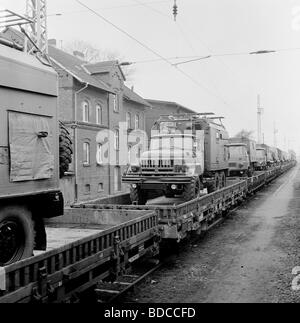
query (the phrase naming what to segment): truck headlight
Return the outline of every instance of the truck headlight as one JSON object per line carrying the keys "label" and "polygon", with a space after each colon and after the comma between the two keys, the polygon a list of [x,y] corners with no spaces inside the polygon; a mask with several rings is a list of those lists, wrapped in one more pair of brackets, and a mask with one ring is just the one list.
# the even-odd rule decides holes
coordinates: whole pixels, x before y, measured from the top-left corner
{"label": "truck headlight", "polygon": [[186,173],[188,169],[189,168],[185,165],[175,165],[175,172],[178,173]]}
{"label": "truck headlight", "polygon": [[130,170],[132,173],[136,173],[140,172],[141,168],[140,166],[131,166]]}

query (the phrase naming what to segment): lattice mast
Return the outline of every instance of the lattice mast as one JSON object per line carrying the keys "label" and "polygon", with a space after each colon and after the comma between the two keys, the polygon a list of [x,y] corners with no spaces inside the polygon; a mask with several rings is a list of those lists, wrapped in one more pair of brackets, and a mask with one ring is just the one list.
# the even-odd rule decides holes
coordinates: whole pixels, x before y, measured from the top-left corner
{"label": "lattice mast", "polygon": [[[48,54],[48,43],[47,20],[47,0],[26,0],[26,13],[27,17],[33,21],[33,23],[26,25],[26,30],[31,39],[40,50],[44,54]],[[32,54],[35,49],[31,46],[27,46],[29,41],[26,37],[25,43],[24,50]]]}
{"label": "lattice mast", "polygon": [[264,111],[264,110],[261,105],[261,97],[262,96],[258,95],[257,102],[257,113],[258,131],[258,144],[260,144],[264,143],[262,132],[262,118]]}

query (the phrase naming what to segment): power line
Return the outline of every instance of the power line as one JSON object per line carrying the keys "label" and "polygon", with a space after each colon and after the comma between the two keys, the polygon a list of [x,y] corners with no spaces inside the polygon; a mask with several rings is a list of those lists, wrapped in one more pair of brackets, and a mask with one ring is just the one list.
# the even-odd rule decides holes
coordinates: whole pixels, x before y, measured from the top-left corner
{"label": "power line", "polygon": [[[197,54],[195,49],[192,44],[187,37],[187,36],[184,31],[180,24],[175,20],[175,24],[182,36],[182,37],[194,53]],[[131,0],[133,1],[139,4],[140,4],[146,8],[151,10],[162,16],[166,17],[171,20],[173,21],[173,18],[166,14],[152,7],[147,4],[143,3],[139,0]],[[213,93],[210,89],[191,77],[190,75],[185,72],[181,70],[179,70],[179,71],[192,81],[195,84],[203,88],[205,88],[206,92]],[[216,94],[214,94],[214,96],[218,95],[217,96],[224,104],[228,106],[228,104],[221,96],[218,92],[219,92],[215,83],[211,82]],[[177,64],[173,64],[174,67],[178,68]],[[205,59],[206,57],[202,58]]]}
{"label": "power line", "polygon": [[103,20],[107,23],[112,26],[120,32],[124,34],[128,37],[153,54],[169,65],[174,68],[189,79],[195,84],[197,85],[216,98],[217,98],[222,101],[222,102],[228,106],[227,102],[222,98],[218,95],[214,94],[209,88],[203,85],[203,84],[196,80],[194,78],[184,71],[175,66],[171,62],[156,51],[151,48],[127,32],[103,16],[98,12],[91,8],[86,5],[79,0],[74,0],[78,3],[94,14],[99,18]]}
{"label": "power line", "polygon": [[[256,51],[252,52],[251,51],[247,52],[225,53],[206,55],[208,56],[192,56],[172,57],[168,58],[169,60],[182,59],[189,59],[178,63],[174,63],[173,66],[177,66],[199,61],[207,59],[219,57],[234,56],[247,56],[252,55],[267,54],[283,52],[292,51],[300,51],[300,46],[299,48],[295,47],[296,48],[290,48],[271,50]],[[133,64],[152,63],[159,62],[162,60],[160,59],[155,59],[151,60],[137,61],[130,63]]]}
{"label": "power line", "polygon": [[[188,38],[183,28],[175,19],[175,24],[177,28],[181,34],[183,39],[184,39],[187,44],[196,55],[198,54],[195,49],[194,47]],[[158,10],[147,4],[142,2],[139,0],[131,0],[133,1],[138,4],[139,4],[144,7],[151,10],[160,15],[166,17],[171,20],[173,21],[173,18],[166,14]],[[210,80],[210,81],[216,92],[218,92],[218,90],[216,84]],[[178,67],[178,64],[173,64],[174,67]],[[200,59],[204,59],[208,58],[207,56]],[[192,59],[195,59],[193,56]]]}
{"label": "power line", "polygon": [[[97,8],[97,10],[106,10],[124,8],[137,7],[142,6],[141,2],[140,4],[135,4],[121,5],[117,6],[105,7]],[[75,10],[73,11],[67,11],[56,13],[49,14],[48,16],[60,16],[68,14],[73,14],[87,12],[91,11],[89,10]],[[151,1],[146,4],[155,4],[166,3],[170,1],[168,0],[162,0],[158,1]]]}

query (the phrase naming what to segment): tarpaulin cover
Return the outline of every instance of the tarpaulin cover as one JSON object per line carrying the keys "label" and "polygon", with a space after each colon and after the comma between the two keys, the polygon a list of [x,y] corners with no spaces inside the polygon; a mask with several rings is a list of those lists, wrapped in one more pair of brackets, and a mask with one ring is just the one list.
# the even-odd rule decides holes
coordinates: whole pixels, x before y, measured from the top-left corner
{"label": "tarpaulin cover", "polygon": [[53,141],[53,136],[50,125],[52,121],[52,118],[14,112],[9,112],[9,132],[10,154],[10,180],[13,182],[49,179],[53,176],[54,168]]}

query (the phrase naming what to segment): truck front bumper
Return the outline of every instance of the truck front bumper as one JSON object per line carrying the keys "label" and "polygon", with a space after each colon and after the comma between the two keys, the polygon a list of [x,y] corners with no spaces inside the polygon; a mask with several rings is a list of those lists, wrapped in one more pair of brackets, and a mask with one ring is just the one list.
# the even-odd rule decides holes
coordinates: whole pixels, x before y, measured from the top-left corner
{"label": "truck front bumper", "polygon": [[177,185],[183,184],[187,184],[191,183],[192,177],[186,176],[146,176],[128,175],[122,177],[122,182],[125,183],[132,185],[134,184],[141,185],[155,185],[157,184],[166,185],[179,184]]}

